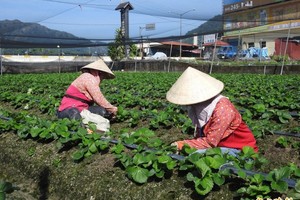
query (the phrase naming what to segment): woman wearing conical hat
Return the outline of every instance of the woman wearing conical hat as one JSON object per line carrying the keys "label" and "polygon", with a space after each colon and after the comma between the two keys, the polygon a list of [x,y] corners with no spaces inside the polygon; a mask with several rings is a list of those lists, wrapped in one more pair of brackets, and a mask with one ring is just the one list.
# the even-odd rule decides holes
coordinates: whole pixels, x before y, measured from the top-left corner
{"label": "woman wearing conical hat", "polygon": [[224,84],[220,81],[202,72],[191,67],[188,67],[168,91],[166,96],[167,100],[174,104],[183,105],[187,107],[189,117],[190,117],[195,128],[194,139],[179,141],[173,143],[180,151],[185,144],[189,146],[200,150],[209,148],[220,147],[226,149],[226,148],[239,151],[246,146],[252,147],[257,152],[258,150],[254,136],[251,131],[242,119],[241,115],[227,97],[220,94],[224,87]]}
{"label": "woman wearing conical hat", "polygon": [[[62,100],[57,113],[58,118],[81,119],[80,112],[85,109],[89,110],[92,113],[100,115],[109,118],[114,117],[117,113],[117,107],[113,106],[105,97],[102,93],[99,87],[103,79],[111,79],[115,78],[115,76],[105,63],[104,61],[100,59],[85,66],[81,68],[82,74],[74,80],[68,88]],[[94,103],[98,105],[93,106]]]}

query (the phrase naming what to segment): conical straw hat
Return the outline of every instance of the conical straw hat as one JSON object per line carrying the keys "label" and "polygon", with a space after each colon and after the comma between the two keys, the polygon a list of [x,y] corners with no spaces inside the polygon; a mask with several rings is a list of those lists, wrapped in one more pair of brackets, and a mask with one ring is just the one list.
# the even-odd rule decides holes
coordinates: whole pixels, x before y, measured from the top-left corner
{"label": "conical straw hat", "polygon": [[111,79],[115,78],[115,75],[113,73],[108,67],[102,59],[100,59],[87,65],[81,68],[81,70],[84,69],[92,69],[102,71],[100,72],[105,72],[105,77],[103,77],[107,79]]}
{"label": "conical straw hat", "polygon": [[169,90],[166,95],[167,100],[175,104],[184,105],[188,105],[203,102],[219,94],[223,90],[224,86],[223,82],[220,81],[212,77],[207,74],[195,69],[191,67],[188,67],[177,80],[172,86]]}

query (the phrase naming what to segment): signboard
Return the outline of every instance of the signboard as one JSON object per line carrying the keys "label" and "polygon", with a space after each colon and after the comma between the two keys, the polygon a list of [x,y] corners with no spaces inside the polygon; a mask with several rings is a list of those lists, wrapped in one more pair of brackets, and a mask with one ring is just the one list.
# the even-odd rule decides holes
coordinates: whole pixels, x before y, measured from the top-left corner
{"label": "signboard", "polygon": [[223,0],[223,12],[224,14],[233,12],[247,9],[261,6],[270,4],[279,3],[287,1],[298,1],[296,0]]}
{"label": "signboard", "polygon": [[214,34],[210,34],[208,35],[204,35],[204,36],[203,40],[204,44],[209,43],[214,43],[216,40],[216,35]]}
{"label": "signboard", "polygon": [[146,27],[146,31],[155,30],[155,24],[153,23],[149,24],[146,24],[145,29]]}
{"label": "signboard", "polygon": [[235,30],[238,29],[242,29],[265,25],[286,20],[293,19],[298,19],[298,16],[300,16],[300,1],[297,2],[289,1],[290,3],[281,4],[277,4],[273,6],[269,6],[262,8],[257,8],[241,12],[237,12],[228,14],[229,15],[224,15],[224,25],[223,27],[225,31]]}

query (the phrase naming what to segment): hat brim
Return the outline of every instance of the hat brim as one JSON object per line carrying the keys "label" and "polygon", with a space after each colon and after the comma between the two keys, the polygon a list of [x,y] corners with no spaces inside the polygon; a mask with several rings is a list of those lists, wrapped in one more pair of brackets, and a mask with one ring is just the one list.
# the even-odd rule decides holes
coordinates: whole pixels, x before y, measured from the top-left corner
{"label": "hat brim", "polygon": [[104,73],[104,78],[107,79],[114,79],[115,77],[114,73],[109,69],[105,62],[101,59],[98,60],[82,67],[80,70],[89,69],[97,70]]}
{"label": "hat brim", "polygon": [[202,72],[191,67],[188,67],[172,86],[169,90],[166,95],[167,100],[172,103],[180,105],[189,105],[198,103],[203,102],[210,99],[219,94],[220,94],[224,87],[224,83],[214,78],[209,75]]}

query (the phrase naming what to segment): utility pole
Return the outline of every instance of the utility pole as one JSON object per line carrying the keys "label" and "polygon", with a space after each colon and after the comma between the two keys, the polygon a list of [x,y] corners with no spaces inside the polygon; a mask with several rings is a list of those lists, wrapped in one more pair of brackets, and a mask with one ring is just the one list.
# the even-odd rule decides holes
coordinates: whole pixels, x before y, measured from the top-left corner
{"label": "utility pole", "polygon": [[121,3],[114,9],[116,10],[120,10],[121,16],[121,31],[123,44],[125,48],[125,57],[128,58],[129,56],[129,45],[127,44],[129,37],[129,10],[133,10],[133,9],[132,5],[128,2],[125,2],[121,1]]}
{"label": "utility pole", "polygon": [[182,54],[182,37],[181,39],[182,35],[182,17],[189,12],[194,11],[195,11],[195,9],[192,9],[188,10],[182,13],[177,13],[170,11],[170,13],[173,13],[179,15],[180,21],[180,43],[179,56],[181,60]]}

